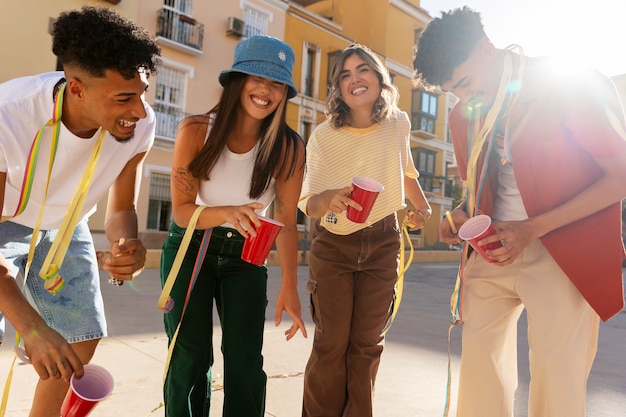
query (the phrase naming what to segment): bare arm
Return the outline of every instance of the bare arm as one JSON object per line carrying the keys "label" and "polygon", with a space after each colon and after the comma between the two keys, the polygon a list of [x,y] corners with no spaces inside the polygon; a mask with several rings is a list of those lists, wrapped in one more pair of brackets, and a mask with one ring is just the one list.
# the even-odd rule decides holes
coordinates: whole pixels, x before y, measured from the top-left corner
{"label": "bare arm", "polygon": [[479,244],[487,244],[499,240],[504,242],[504,247],[489,251],[490,256],[499,261],[497,265],[507,265],[513,262],[516,258],[531,241],[541,237],[552,231],[589,216],[623,199],[626,195],[626,149],[616,154],[595,160],[604,172],[604,176],[570,200],[561,205],[539,215],[520,222],[497,222],[493,224],[499,232],[483,240]]}
{"label": "bare arm", "polygon": [[282,312],[286,311],[293,321],[292,325],[285,333],[287,340],[291,339],[299,329],[306,338],[308,336],[301,315],[301,305],[297,289],[297,263],[298,251],[297,210],[297,202],[300,194],[304,172],[304,145],[298,141],[297,163],[298,168],[294,174],[288,177],[284,176],[276,179],[276,192],[274,204],[274,217],[284,225],[276,240],[282,276],[281,288],[278,294],[275,317],[275,325],[279,325],[282,319]]}
{"label": "bare arm", "polygon": [[[6,318],[23,338],[27,355],[41,379],[51,378],[56,379],[62,378],[68,381],[73,372],[80,378],[83,374],[82,363],[70,345],[55,331],[46,325],[44,321],[23,296],[13,277],[10,273],[6,259],[0,253],[0,309],[4,314]],[[5,191],[6,173],[0,171],[0,212],[2,211]],[[54,369],[58,369],[60,374],[55,373]]]}
{"label": "bare arm", "polygon": [[[111,244],[111,252],[114,256],[107,259],[104,268],[108,270],[112,277],[123,280],[131,280],[143,270],[146,259],[146,250],[138,237],[138,229],[136,209],[136,204],[140,181],[141,169],[146,152],[136,155],[128,162],[109,190],[109,194],[105,219],[105,229],[107,237]],[[120,245],[120,238],[124,238],[124,243]]]}
{"label": "bare arm", "polygon": [[430,217],[432,213],[431,207],[425,196],[417,179],[406,177],[404,179],[404,190],[407,197],[419,213],[412,216],[413,223],[416,224],[410,229],[415,230],[421,228]]}
{"label": "bare arm", "polygon": [[533,237],[540,237],[552,231],[591,215],[626,197],[626,150],[622,150],[620,153],[596,160],[604,172],[604,176],[598,181],[562,205],[533,218],[528,220],[533,231]]}
{"label": "bare arm", "polygon": [[[576,88],[567,87],[559,115],[561,123],[573,142],[580,146],[601,170],[601,176],[594,182],[560,205],[540,214],[520,222],[495,222],[494,225],[498,233],[491,238],[483,240],[483,245],[500,239],[504,247],[488,252],[503,265],[507,265],[515,260],[531,240],[539,238],[549,233],[579,220],[593,215],[626,197],[626,125],[622,106],[614,85],[608,78],[594,71],[586,74],[581,74]],[[525,122],[532,123],[535,117],[543,117],[537,112],[542,111],[543,107],[538,107],[533,111],[527,111],[525,117],[520,122],[520,126]]]}

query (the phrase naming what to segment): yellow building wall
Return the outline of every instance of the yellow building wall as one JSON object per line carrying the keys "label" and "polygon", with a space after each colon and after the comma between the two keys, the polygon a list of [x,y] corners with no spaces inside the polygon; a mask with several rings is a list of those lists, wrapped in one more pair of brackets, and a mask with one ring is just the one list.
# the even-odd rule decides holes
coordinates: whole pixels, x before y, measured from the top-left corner
{"label": "yellow building wall", "polygon": [[385,49],[387,57],[411,69],[413,59],[414,35],[415,31],[424,25],[396,7],[390,6],[389,9],[387,27],[387,35],[385,41]]}
{"label": "yellow building wall", "polygon": [[[285,29],[285,39],[296,51],[296,61],[294,71],[294,79],[298,86],[302,79],[302,56],[297,53],[305,43],[310,43],[320,48],[319,95],[310,99],[308,103],[323,103],[326,98],[326,92],[328,65],[328,53],[343,49],[351,43],[356,42],[367,45],[387,63],[400,94],[399,107],[410,115],[411,111],[413,85],[412,78],[412,59],[415,30],[423,26],[429,18],[426,12],[419,8],[419,0],[409,1],[367,0],[335,0],[318,2],[305,9],[292,3],[288,11]],[[422,233],[421,242],[430,245],[437,244],[437,229],[442,211],[440,200],[442,196],[434,193],[429,195],[433,209],[432,220],[428,223]],[[437,151],[436,176],[442,176],[445,165],[441,146],[434,146],[431,139],[413,138],[413,145]],[[444,128],[445,118],[440,116],[437,120],[443,127],[437,127],[438,137],[436,141],[445,142]],[[445,110],[445,99],[440,99],[440,115]],[[298,100],[291,113],[298,117]],[[324,120],[323,114],[318,112],[318,123]]]}
{"label": "yellow building wall", "polygon": [[[296,61],[294,65],[293,76],[294,82],[299,91],[304,90],[301,84],[302,72],[302,45],[307,42],[314,44],[321,48],[320,77],[319,82],[320,86],[326,86],[327,81],[326,72],[328,65],[328,52],[344,49],[349,43],[333,34],[328,26],[313,26],[298,18],[287,18],[285,26],[285,41],[290,44],[296,53]],[[324,100],[326,97],[326,88],[320,87],[317,99]]]}
{"label": "yellow building wall", "polygon": [[384,53],[386,49],[387,18],[389,11],[389,2],[378,0],[344,0],[345,8],[344,10],[345,16],[342,20],[343,26],[343,34],[355,42],[365,44],[373,50],[379,53]]}
{"label": "yellow building wall", "polygon": [[401,109],[405,111],[410,115],[411,111],[412,91],[411,93],[413,87],[411,79],[398,75],[394,76],[394,84],[397,88],[399,92],[399,100],[398,104]]}

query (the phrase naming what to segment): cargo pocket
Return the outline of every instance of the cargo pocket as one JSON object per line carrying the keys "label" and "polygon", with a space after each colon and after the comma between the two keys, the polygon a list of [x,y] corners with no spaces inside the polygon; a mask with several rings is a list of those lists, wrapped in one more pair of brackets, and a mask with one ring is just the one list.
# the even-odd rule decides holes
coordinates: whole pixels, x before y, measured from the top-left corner
{"label": "cargo pocket", "polygon": [[322,333],[323,333],[323,324],[320,312],[319,305],[319,296],[317,290],[317,282],[312,280],[308,280],[306,284],[306,289],[310,296],[310,311],[311,317],[316,326],[316,331]]}

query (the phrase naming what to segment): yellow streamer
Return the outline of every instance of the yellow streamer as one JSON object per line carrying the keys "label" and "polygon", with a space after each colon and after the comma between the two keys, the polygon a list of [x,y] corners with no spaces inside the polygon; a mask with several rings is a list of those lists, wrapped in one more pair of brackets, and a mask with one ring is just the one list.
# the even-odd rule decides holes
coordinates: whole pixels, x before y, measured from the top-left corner
{"label": "yellow streamer", "polygon": [[[400,260],[399,273],[396,285],[396,298],[390,318],[382,333],[384,335],[390,329],[397,314],[401,302],[403,291],[403,285],[404,275],[412,263],[414,255],[414,250],[410,236],[407,228],[409,216],[405,216],[402,225],[400,252]],[[408,242],[410,250],[409,258],[406,262],[404,261],[405,255],[405,240]]]}
{"label": "yellow streamer", "polygon": [[479,105],[475,110],[475,118],[470,122],[474,123],[474,132],[479,132],[477,139],[473,142],[467,167],[467,188],[468,214],[471,218],[475,213],[476,194],[476,175],[478,168],[478,159],[483,149],[485,143],[496,122],[505,100],[512,73],[512,58],[508,54],[504,56],[503,71],[499,86],[492,106],[487,114],[484,124],[480,127],[481,114]]}
{"label": "yellow streamer", "polygon": [[[169,273],[158,300],[158,307],[164,311],[170,302],[170,293],[172,289],[183,261],[197,223],[198,218],[202,210],[207,207],[202,205],[197,207],[189,221],[189,222]],[[182,323],[184,312],[183,310],[180,321],[169,345],[162,381],[165,382],[169,368],[171,358],[180,327],[180,323]]]}
{"label": "yellow streamer", "polygon": [[[44,288],[54,295],[64,287],[65,283],[63,279],[58,273],[70,243],[84,203],[99,157],[106,131],[102,127],[80,181],[58,233],[40,271],[40,277],[45,280]],[[48,191],[55,154],[55,144],[52,145],[47,180],[44,195],[33,232],[28,255],[24,271],[24,277],[22,287],[23,292],[32,261],[39,232]],[[18,357],[17,352],[14,357],[6,380],[0,407],[0,417],[5,416],[15,363]],[[56,101],[54,106],[59,107],[53,118],[42,127],[52,126],[54,130],[53,141],[58,140],[58,132],[61,121],[61,106],[56,106]],[[21,336],[16,333],[16,349],[21,349],[19,345]],[[62,96],[64,87],[63,85],[58,94]],[[5,221],[11,218],[3,217],[0,221]]]}
{"label": "yellow streamer", "polygon": [[4,417],[6,412],[6,407],[7,407],[11,384],[14,368],[17,357],[17,355],[14,355],[7,378],[3,392],[2,398],[2,402],[0,405],[0,416]]}
{"label": "yellow streamer", "polygon": [[47,281],[53,278],[53,281],[50,285],[46,285],[46,289],[54,294],[64,286],[62,277],[58,273],[70,244],[75,228],[80,218],[83,206],[87,196],[91,182],[101,151],[106,131],[102,128],[99,136],[93,148],[84,171],[80,182],[76,190],[67,212],[59,228],[59,230],[45,259],[40,272],[40,277]]}

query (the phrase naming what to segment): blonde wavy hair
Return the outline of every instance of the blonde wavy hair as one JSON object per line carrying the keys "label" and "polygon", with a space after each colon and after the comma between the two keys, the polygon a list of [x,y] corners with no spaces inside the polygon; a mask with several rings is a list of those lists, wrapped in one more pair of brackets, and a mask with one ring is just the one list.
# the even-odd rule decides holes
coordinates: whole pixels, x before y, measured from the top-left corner
{"label": "blonde wavy hair", "polygon": [[326,115],[336,128],[349,125],[351,110],[342,98],[339,84],[340,82],[340,76],[345,60],[354,54],[358,55],[376,74],[380,84],[381,92],[374,106],[372,117],[372,122],[377,123],[392,116],[397,109],[397,104],[399,96],[397,89],[391,82],[391,78],[387,69],[379,58],[367,46],[359,44],[352,44],[341,52],[337,57],[331,73],[329,92],[327,99],[327,103]]}

